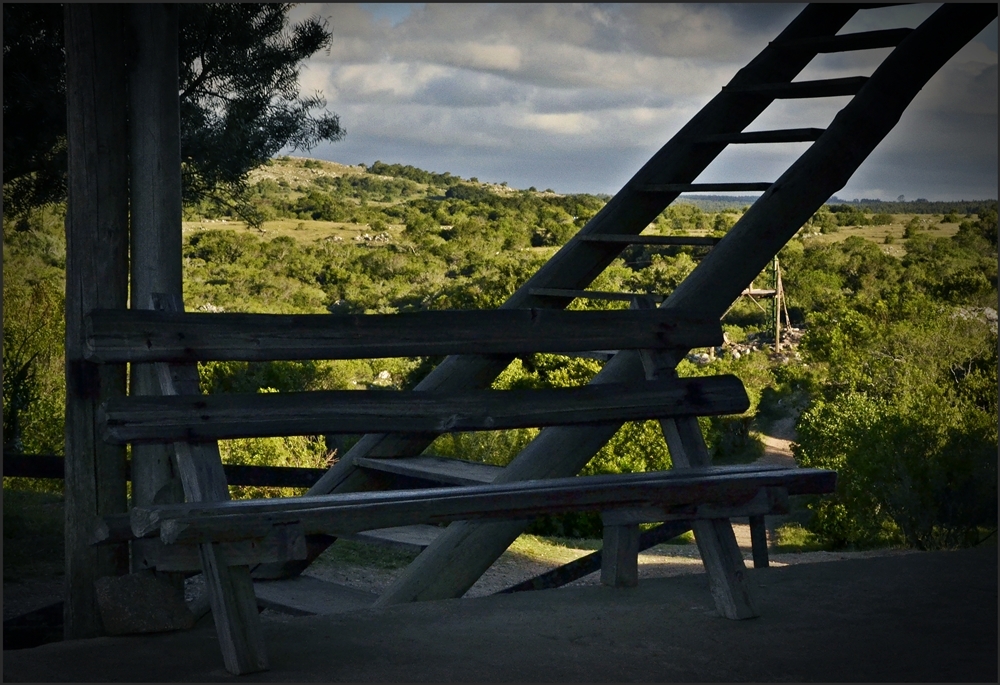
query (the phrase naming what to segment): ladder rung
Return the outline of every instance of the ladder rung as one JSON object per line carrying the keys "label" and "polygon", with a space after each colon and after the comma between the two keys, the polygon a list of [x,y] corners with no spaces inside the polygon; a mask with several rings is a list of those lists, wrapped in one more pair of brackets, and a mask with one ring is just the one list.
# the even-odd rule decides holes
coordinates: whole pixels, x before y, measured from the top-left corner
{"label": "ladder rung", "polygon": [[868,77],[858,76],[842,78],[784,83],[765,84],[748,86],[727,86],[722,89],[728,92],[764,95],[779,99],[830,97],[836,96],[853,95],[868,81]]}
{"label": "ladder rung", "polygon": [[723,143],[738,144],[771,143],[810,142],[816,141],[823,133],[825,129],[815,128],[802,128],[798,129],[791,129],[732,133],[709,135],[699,139],[698,143]]}
{"label": "ladder rung", "polygon": [[423,455],[418,457],[406,458],[360,458],[355,461],[357,467],[427,480],[449,485],[469,485],[492,483],[503,468],[495,465],[429,455]]}
{"label": "ladder rung", "polygon": [[639,293],[615,292],[552,288],[531,288],[529,291],[531,295],[554,297],[612,300],[621,301],[630,301],[636,297],[646,297],[651,298],[656,302],[661,302],[666,299],[666,295]]}
{"label": "ladder rung", "polygon": [[772,182],[745,182],[741,183],[713,183],[691,184],[650,184],[639,188],[640,192],[674,193],[697,192],[724,192],[765,191],[771,187]]}
{"label": "ladder rung", "polygon": [[662,236],[640,235],[606,234],[593,234],[584,236],[578,236],[581,241],[592,242],[647,245],[677,245],[700,246],[714,246],[720,241],[721,237],[687,236]]}
{"label": "ladder rung", "polygon": [[819,53],[828,53],[894,47],[914,31],[910,28],[896,28],[839,35],[804,38],[780,43],[772,43],[773,47],[782,49],[807,50]]}
{"label": "ladder rung", "polygon": [[337,536],[350,540],[397,548],[402,550],[419,553],[433,542],[443,529],[437,526],[426,524],[415,524],[413,525],[378,529],[349,534],[344,534]]}

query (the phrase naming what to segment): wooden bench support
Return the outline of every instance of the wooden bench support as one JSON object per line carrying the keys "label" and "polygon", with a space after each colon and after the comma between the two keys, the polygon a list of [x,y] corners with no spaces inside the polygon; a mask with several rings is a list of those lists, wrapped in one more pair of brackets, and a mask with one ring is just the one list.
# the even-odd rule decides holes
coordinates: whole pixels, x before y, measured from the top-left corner
{"label": "wooden bench support", "polygon": [[766,568],[769,566],[767,537],[764,514],[749,516],[749,522],[754,568]]}
{"label": "wooden bench support", "polygon": [[[742,619],[757,616],[746,574],[746,569],[728,516],[695,521],[692,525],[699,551],[709,578],[710,588],[718,610],[725,618]],[[687,469],[697,466],[710,466],[711,459],[696,417],[682,417],[660,420],[661,426],[675,469]],[[671,359],[662,353],[651,350],[641,350],[640,355],[647,380],[676,376]],[[648,299],[636,298],[630,306],[634,309],[652,309],[656,304]],[[727,516],[724,512],[717,512],[722,516]]]}
{"label": "wooden bench support", "polygon": [[754,603],[746,574],[746,569],[730,521],[726,519],[711,519],[693,522],[693,528],[698,548],[708,575],[710,589],[718,611],[728,619],[742,619],[755,617],[759,614]]}
{"label": "wooden bench support", "polygon": [[630,524],[604,525],[603,532],[601,575],[601,584],[616,587],[635,587],[638,583],[638,562],[640,530],[637,523]]}
{"label": "wooden bench support", "polygon": [[[268,670],[267,653],[257,608],[257,601],[248,565],[229,565],[233,560],[228,559],[220,544],[206,543],[198,545],[201,567],[204,574],[208,596],[226,670],[237,675]],[[174,446],[175,467],[180,476],[187,502],[226,502],[230,497],[217,442],[194,443],[176,442]],[[197,368],[193,365],[173,365],[158,362],[155,366],[162,395],[198,394]],[[174,295],[158,295],[153,297],[156,308],[171,311],[182,311],[183,305],[179,297]]]}
{"label": "wooden bench support", "polygon": [[230,566],[216,544],[206,543],[199,546],[209,600],[226,669],[231,673],[238,675],[267,670],[269,665],[257,607],[257,601],[248,565]]}

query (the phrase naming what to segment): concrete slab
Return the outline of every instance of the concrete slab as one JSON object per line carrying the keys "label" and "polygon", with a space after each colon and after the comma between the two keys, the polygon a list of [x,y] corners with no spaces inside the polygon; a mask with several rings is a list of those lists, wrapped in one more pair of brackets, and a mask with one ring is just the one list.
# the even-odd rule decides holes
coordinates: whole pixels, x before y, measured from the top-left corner
{"label": "concrete slab", "polygon": [[[952,552],[939,552],[750,570],[763,616],[752,620],[730,621],[715,616],[704,573],[648,580],[633,588],[579,587],[509,595],[420,603],[320,616],[275,616],[264,620],[272,670],[238,678],[240,682],[368,681],[546,681],[550,682],[647,681],[997,681],[997,547]],[[4,653],[4,679],[11,682],[94,681],[234,681],[224,670],[210,619],[201,621],[193,631],[72,641]]]}

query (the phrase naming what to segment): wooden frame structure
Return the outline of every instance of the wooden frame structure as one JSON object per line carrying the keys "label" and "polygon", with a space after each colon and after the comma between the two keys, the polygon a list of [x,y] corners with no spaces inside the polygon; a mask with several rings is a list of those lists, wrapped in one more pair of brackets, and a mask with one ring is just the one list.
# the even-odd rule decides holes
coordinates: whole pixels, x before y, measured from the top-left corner
{"label": "wooden frame structure", "polygon": [[[67,298],[66,573],[65,637],[89,637],[102,632],[93,584],[98,577],[122,575],[128,568],[125,538],[109,534],[102,547],[89,544],[100,520],[113,528],[126,512],[125,435],[102,439],[103,424],[126,395],[124,363],[133,363],[130,395],[145,395],[158,412],[186,403],[182,396],[197,393],[196,356],[182,350],[168,362],[142,357],[127,340],[122,343],[135,357],[112,354],[108,325],[127,308],[175,310],[153,317],[149,334],[167,340],[173,327],[193,322],[181,309],[179,119],[177,115],[176,8],[168,5],[66,5],[69,202],[67,220]],[[810,5],[647,163],[595,217],[503,305],[498,317],[528,309],[554,319],[627,245],[644,241],[637,234],[682,192],[710,190],[765,190],[763,195],[657,311],[635,311],[652,327],[658,317],[716,321],[811,215],[842,186],[899,119],[909,102],[939,68],[996,16],[996,5],[945,5],[917,28],[836,35],[862,5]],[[157,443],[133,447],[133,512],[163,511],[203,502],[202,511],[229,511],[225,477],[213,442],[222,432],[156,434]],[[379,600],[379,604],[461,596],[525,528],[524,520],[478,521],[466,509]],[[553,422],[494,480],[495,494],[516,492],[520,482],[573,477],[630,415],[604,416],[604,421]],[[223,646],[229,670],[243,673],[267,667],[260,635],[240,629],[257,621],[248,566],[227,564],[221,538],[194,536],[200,564],[218,594],[211,599],[220,635],[236,636],[242,643]],[[327,497],[324,505],[378,485],[370,463],[377,460],[419,466],[418,456],[436,435],[454,424],[396,425],[403,433],[370,432],[311,488],[309,495]],[[730,144],[794,141],[816,142],[774,183],[695,184],[694,179]],[[593,396],[606,395],[616,384],[678,386],[672,370],[691,342],[654,346],[648,331],[630,350],[625,345],[593,381]],[[485,352],[472,337],[415,388],[426,394],[468,393],[485,389],[521,348]],[[800,129],[748,133],[743,131],[775,98],[854,96],[826,130]],[[674,500],[661,493],[631,513],[608,516],[609,575],[628,585],[627,558],[638,548],[637,522],[672,516],[662,507]],[[794,83],[794,78],[817,53],[894,47],[873,76]],[[706,564],[739,575],[742,566],[724,510],[688,513]],[[705,469],[710,462],[691,409],[659,413],[673,461],[680,468]],[[311,538],[308,527],[299,538],[275,541],[280,554],[246,553],[262,563],[253,572],[263,578],[301,572],[331,538]],[[734,576],[713,588],[721,612],[735,617],[753,614],[750,598],[731,591],[746,584]],[[183,534],[183,514],[160,526],[161,539]],[[204,330],[206,355],[234,353],[211,347],[212,324]],[[311,341],[313,351],[332,343],[322,331]],[[133,543],[133,569],[143,545]],[[565,340],[548,341],[566,352]]]}

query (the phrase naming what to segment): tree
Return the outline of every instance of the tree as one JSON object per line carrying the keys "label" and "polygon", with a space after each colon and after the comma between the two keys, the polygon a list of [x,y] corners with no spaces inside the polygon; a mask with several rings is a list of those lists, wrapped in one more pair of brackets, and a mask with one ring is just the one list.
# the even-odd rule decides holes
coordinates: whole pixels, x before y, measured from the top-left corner
{"label": "tree", "polygon": [[[326,110],[322,93],[301,97],[298,92],[298,72],[301,61],[330,45],[331,33],[322,19],[314,18],[289,26],[289,4],[180,4],[179,9],[179,78],[184,202],[191,203],[207,198],[226,204],[250,223],[259,223],[252,204],[246,201],[246,175],[284,147],[309,150],[322,141],[338,141],[346,134],[336,115]],[[4,207],[9,216],[21,215],[29,209],[66,199],[66,138],[65,65],[62,6],[51,4],[4,4]]]}

